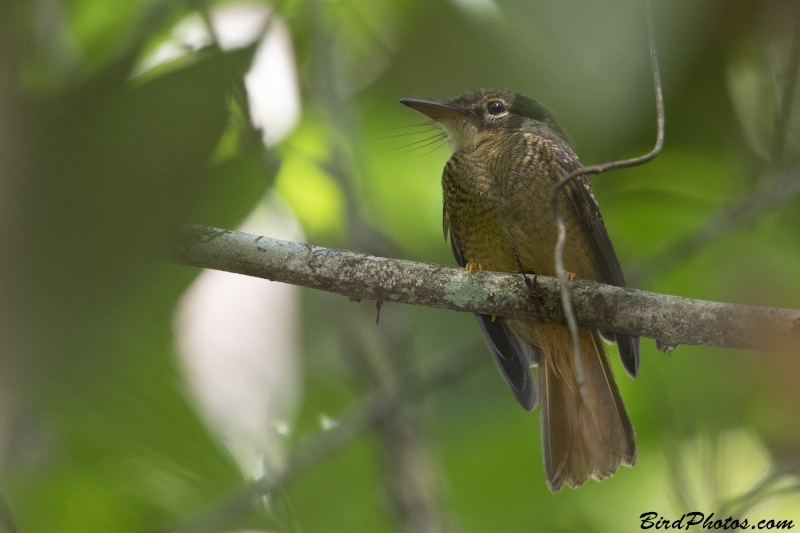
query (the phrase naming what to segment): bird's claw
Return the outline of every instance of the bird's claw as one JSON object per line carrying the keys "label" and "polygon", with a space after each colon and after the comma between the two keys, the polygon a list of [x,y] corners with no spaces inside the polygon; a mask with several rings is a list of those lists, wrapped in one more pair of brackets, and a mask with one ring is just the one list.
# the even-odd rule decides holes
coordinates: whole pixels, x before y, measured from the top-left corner
{"label": "bird's claw", "polygon": [[472,275],[473,271],[476,270],[483,270],[485,269],[483,264],[481,263],[477,263],[469,262],[465,264],[465,269],[469,275]]}

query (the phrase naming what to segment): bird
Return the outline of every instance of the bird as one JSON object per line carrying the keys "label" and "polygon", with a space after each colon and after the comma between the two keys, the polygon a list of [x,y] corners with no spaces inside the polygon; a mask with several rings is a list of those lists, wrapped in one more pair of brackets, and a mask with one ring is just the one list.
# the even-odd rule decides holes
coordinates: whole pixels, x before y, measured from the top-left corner
{"label": "bird", "polygon": [[[566,175],[582,167],[568,137],[547,108],[535,100],[506,89],[477,89],[445,102],[403,98],[399,102],[431,119],[446,135],[452,154],[442,172],[444,241],[450,236],[451,249],[458,265],[470,272],[482,270],[551,276],[556,274],[553,254],[557,239],[557,228],[550,204],[551,188]],[[540,400],[540,431],[543,460],[548,488],[554,493],[566,485],[576,489],[590,478],[600,481],[616,473],[619,465],[633,467],[638,457],[635,433],[607,359],[603,340],[617,345],[625,372],[635,379],[639,370],[639,337],[580,327],[579,334],[586,389],[583,395],[576,375],[572,339],[566,325],[481,315],[475,315],[481,331],[501,374],[520,404],[530,412]],[[586,175],[572,180],[558,197],[558,206],[568,231],[564,251],[564,264],[569,276],[625,287],[625,279]],[[538,388],[531,369],[537,367]]]}

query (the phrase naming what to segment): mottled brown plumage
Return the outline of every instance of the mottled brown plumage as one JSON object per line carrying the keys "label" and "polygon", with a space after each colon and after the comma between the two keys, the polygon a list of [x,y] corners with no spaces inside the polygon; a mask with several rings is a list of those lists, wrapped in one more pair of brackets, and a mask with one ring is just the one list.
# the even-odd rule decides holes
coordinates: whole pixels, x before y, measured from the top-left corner
{"label": "mottled brown plumage", "polygon": [[[551,276],[555,274],[553,254],[558,232],[548,203],[553,184],[581,165],[555,119],[543,106],[528,98],[504,89],[480,89],[443,104],[408,99],[400,101],[436,121],[448,136],[453,153],[442,175],[445,235],[449,229],[453,251],[459,265],[479,265],[488,270],[512,272],[526,271]],[[588,394],[582,399],[575,375],[572,341],[567,326],[478,316],[478,322],[501,372],[520,403],[530,411],[541,395],[541,439],[548,485],[554,493],[566,484],[577,488],[590,477],[600,480],[613,474],[620,463],[632,467],[637,457],[634,431],[612,375],[599,332],[581,329],[582,354]],[[558,203],[568,231],[564,259],[566,269],[580,277],[625,287],[625,280],[607,234],[588,180],[582,177],[566,187]],[[638,371],[638,338],[603,331],[601,336],[617,342],[625,370],[634,377]],[[539,395],[530,372],[530,364],[538,364]]]}

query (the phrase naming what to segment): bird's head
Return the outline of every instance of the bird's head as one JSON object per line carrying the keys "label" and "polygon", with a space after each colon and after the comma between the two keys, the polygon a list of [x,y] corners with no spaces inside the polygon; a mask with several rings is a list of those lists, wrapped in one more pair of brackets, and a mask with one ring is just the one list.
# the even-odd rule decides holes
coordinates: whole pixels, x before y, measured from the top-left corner
{"label": "bird's head", "polygon": [[506,89],[478,89],[465,93],[453,100],[442,103],[408,98],[398,101],[403,104],[435,121],[447,134],[453,153],[477,144],[492,137],[518,131],[528,131],[563,142],[568,143],[568,137],[558,124],[553,116],[545,107],[534,100]]}

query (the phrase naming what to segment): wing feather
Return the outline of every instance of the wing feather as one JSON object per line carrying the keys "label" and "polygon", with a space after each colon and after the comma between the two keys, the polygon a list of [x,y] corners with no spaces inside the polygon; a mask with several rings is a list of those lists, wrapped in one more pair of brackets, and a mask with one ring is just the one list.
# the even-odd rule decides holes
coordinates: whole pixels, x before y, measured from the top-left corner
{"label": "wing feather", "polygon": [[[586,176],[580,176],[567,185],[570,189],[571,193],[570,197],[581,224],[590,236],[594,249],[603,282],[609,284],[621,287],[627,287],[622,270],[607,232],[589,181]],[[638,375],[639,367],[639,337],[607,331],[602,331],[602,335],[605,339],[616,343],[619,351],[621,360],[626,373],[634,378]],[[576,170],[581,166],[577,157],[569,147],[562,147],[560,152],[555,159],[561,167],[563,176]]]}
{"label": "wing feather", "polygon": [[[530,367],[536,360],[535,349],[530,346],[515,333],[511,329],[502,318],[495,318],[485,315],[475,315],[487,345],[502,375],[515,397],[522,407],[529,411],[534,408],[538,400],[536,384],[531,373]],[[464,267],[466,262],[457,241],[457,236],[450,230],[450,239],[452,251],[458,265]],[[447,228],[447,214],[445,209],[443,226]]]}

